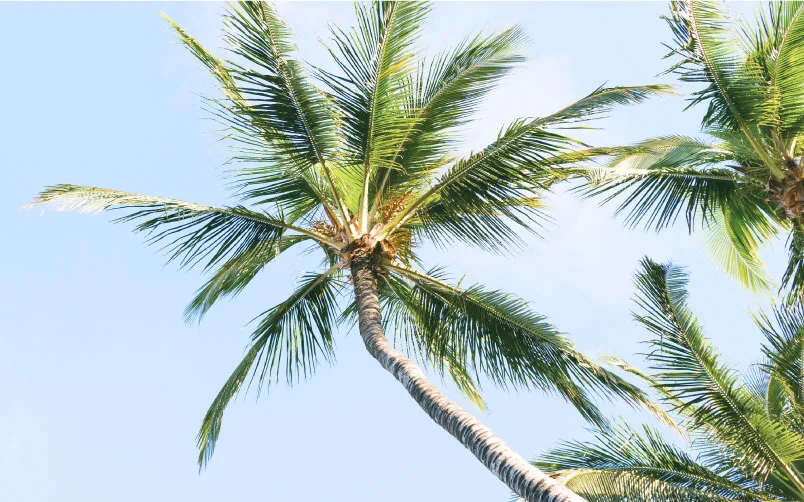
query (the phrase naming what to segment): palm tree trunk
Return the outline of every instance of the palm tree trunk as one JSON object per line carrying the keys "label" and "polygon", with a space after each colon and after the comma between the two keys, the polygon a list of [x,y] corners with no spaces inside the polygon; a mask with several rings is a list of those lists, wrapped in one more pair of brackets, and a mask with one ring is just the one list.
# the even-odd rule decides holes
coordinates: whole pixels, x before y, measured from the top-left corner
{"label": "palm tree trunk", "polygon": [[476,458],[511,489],[528,502],[585,502],[582,498],[531,465],[522,457],[512,450],[486,426],[443,394],[424,374],[416,364],[391,346],[383,333],[376,272],[374,266],[373,254],[362,249],[353,254],[350,261],[356,299],[360,334],[369,353],[402,384],[417,403],[435,422],[452,435],[474,454]]}

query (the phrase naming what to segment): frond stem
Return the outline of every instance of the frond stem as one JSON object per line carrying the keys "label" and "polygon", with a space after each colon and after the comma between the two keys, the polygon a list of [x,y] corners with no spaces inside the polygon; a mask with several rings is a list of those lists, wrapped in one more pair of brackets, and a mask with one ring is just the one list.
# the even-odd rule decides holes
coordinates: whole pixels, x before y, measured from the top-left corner
{"label": "frond stem", "polygon": [[368,200],[369,184],[371,176],[370,170],[371,166],[370,160],[372,141],[377,110],[377,87],[378,81],[382,75],[380,66],[382,62],[386,49],[388,45],[389,33],[396,17],[397,8],[395,3],[390,3],[391,10],[386,21],[385,28],[382,39],[376,55],[377,59],[377,68],[375,68],[374,83],[372,90],[372,102],[370,110],[368,128],[366,139],[366,150],[364,156],[364,166],[363,187],[359,203],[359,211],[358,224],[361,235],[368,233]]}

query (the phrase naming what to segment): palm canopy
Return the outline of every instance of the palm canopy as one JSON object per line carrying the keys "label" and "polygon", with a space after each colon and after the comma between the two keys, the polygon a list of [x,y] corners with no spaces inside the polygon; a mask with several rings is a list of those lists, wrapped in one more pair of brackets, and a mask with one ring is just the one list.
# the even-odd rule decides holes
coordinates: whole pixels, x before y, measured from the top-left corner
{"label": "palm canopy", "polygon": [[766,501],[773,500],[804,501],[804,374],[801,369],[804,358],[804,306],[778,308],[773,316],[758,315],[756,321],[766,340],[762,347],[762,358],[744,378],[726,364],[703,334],[699,322],[687,304],[687,276],[683,270],[670,264],[659,264],[645,259],[636,278],[638,311],[634,316],[652,335],[648,358],[650,370],[644,373],[619,360],[620,366],[641,378],[660,396],[669,413],[679,417],[679,423],[697,456],[665,440],[660,432],[650,427],[634,428],[622,423],[608,429],[595,431],[596,440],[592,442],[567,442],[544,455],[536,464],[591,502],[627,501],[722,501],[727,500]]}
{"label": "palm canopy", "polygon": [[199,435],[200,463],[208,461],[218,437],[224,410],[245,383],[264,387],[284,378],[290,382],[311,375],[320,361],[332,361],[338,325],[355,317],[354,297],[346,295],[350,254],[369,248],[375,257],[385,321],[400,346],[443,375],[449,375],[466,395],[482,406],[478,381],[480,375],[501,386],[533,387],[561,394],[591,421],[604,421],[589,394],[599,392],[643,403],[644,395],[636,388],[579,354],[565,337],[516,297],[477,286],[462,289],[451,284],[440,270],[423,270],[414,248],[427,240],[440,244],[462,242],[500,252],[519,242],[515,230],[542,216],[538,193],[549,185],[551,169],[577,160],[577,141],[554,131],[605,112],[617,104],[635,103],[666,89],[660,86],[603,88],[548,117],[516,120],[502,130],[495,141],[480,151],[461,158],[452,154],[460,132],[487,93],[524,60],[520,52],[525,36],[519,27],[492,34],[474,36],[431,59],[417,62],[416,42],[429,7],[423,3],[396,2],[356,3],[357,26],[349,31],[333,29],[331,51],[334,69],[315,68],[312,79],[296,55],[290,31],[272,5],[260,2],[244,2],[230,8],[225,16],[225,37],[232,59],[219,59],[169,19],[183,44],[211,71],[223,96],[207,100],[238,149],[229,173],[237,203],[225,208],[98,188],[62,184],[45,189],[32,203],[88,212],[118,209],[124,214],[115,221],[133,222],[183,267],[200,266],[211,275],[186,308],[187,321],[199,320],[220,298],[237,296],[264,267],[289,250],[320,251],[322,270],[303,276],[288,299],[258,315],[249,349],[208,410]]}
{"label": "palm canopy", "polygon": [[678,0],[670,3],[670,15],[666,18],[674,38],[669,56],[676,61],[666,72],[676,74],[680,80],[702,86],[691,95],[689,107],[700,104],[707,105],[701,124],[703,137],[670,136],[647,139],[632,146],[598,149],[604,165],[575,171],[588,181],[580,189],[585,196],[602,197],[604,202],[619,200],[618,212],[626,213],[626,223],[663,230],[683,214],[691,232],[698,226],[707,230],[711,250],[727,271],[752,289],[767,289],[773,284],[756,252],[761,244],[780,234],[789,233],[789,264],[782,283],[800,295],[804,289],[804,190],[802,168],[804,121],[804,8],[803,2],[770,2],[754,24],[733,22],[723,3],[694,0]]}

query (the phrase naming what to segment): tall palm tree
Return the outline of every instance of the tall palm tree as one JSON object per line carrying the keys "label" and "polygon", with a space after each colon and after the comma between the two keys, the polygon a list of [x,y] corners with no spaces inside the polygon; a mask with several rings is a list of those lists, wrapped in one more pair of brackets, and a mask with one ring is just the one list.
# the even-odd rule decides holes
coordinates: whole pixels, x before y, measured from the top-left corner
{"label": "tall palm tree", "polygon": [[609,429],[597,430],[594,442],[567,442],[543,456],[536,464],[590,502],[627,501],[707,502],[731,500],[752,501],[804,501],[804,305],[776,308],[773,321],[764,315],[756,316],[757,325],[767,339],[761,349],[764,360],[754,366],[744,379],[724,362],[702,332],[699,322],[687,304],[687,274],[677,266],[644,260],[636,279],[639,311],[634,316],[653,336],[649,355],[650,371],[645,374],[620,361],[622,367],[643,379],[660,395],[669,412],[676,414],[696,456],[663,438],[660,432],[650,427],[635,428],[623,423]]}
{"label": "tall palm tree", "polygon": [[[463,289],[451,284],[440,269],[422,269],[414,247],[428,241],[443,245],[461,242],[499,252],[520,244],[515,228],[536,223],[542,215],[538,191],[548,187],[548,171],[576,159],[577,142],[552,130],[604,113],[614,105],[638,102],[665,89],[660,86],[601,89],[550,116],[513,121],[488,147],[462,158],[450,154],[480,100],[522,61],[523,32],[518,26],[495,34],[473,36],[430,60],[416,62],[416,41],[429,7],[424,3],[388,2],[356,5],[357,26],[349,31],[333,29],[331,48],[335,69],[315,68],[316,87],[297,58],[290,31],[270,4],[245,1],[225,14],[225,37],[233,59],[218,59],[168,18],[183,44],[210,70],[224,96],[207,101],[238,149],[231,175],[237,201],[232,207],[218,207],[95,187],[59,185],[46,188],[32,203],[88,212],[121,209],[125,214],[115,221],[138,223],[136,230],[148,232],[148,243],[162,245],[182,267],[200,265],[212,275],[185,309],[188,321],[199,320],[219,298],[238,295],[265,266],[293,247],[321,252],[321,271],[305,275],[288,299],[260,314],[248,352],[209,407],[198,437],[200,464],[207,463],[219,436],[224,410],[246,381],[265,387],[285,377],[289,382],[311,375],[321,361],[332,361],[336,331],[341,322],[356,320],[367,351],[400,382],[429,416],[470,450],[491,472],[527,500],[581,500],[512,451],[480,421],[446,397],[425,375],[416,360],[451,378],[465,395],[483,407],[476,379],[481,376],[500,386],[530,387],[560,394],[595,424],[605,421],[590,396],[593,392],[650,406],[640,390],[579,354],[562,334],[515,296],[474,286]],[[394,337],[398,350],[384,336],[387,329]]]}
{"label": "tall palm tree", "polygon": [[665,229],[684,213],[690,232],[697,228],[707,229],[709,246],[728,272],[753,289],[765,289],[773,284],[756,252],[761,244],[778,235],[788,233],[789,261],[782,283],[798,296],[804,293],[804,177],[802,161],[804,130],[804,2],[769,2],[766,13],[759,12],[755,24],[733,21],[724,3],[695,0],[674,0],[670,5],[670,16],[666,18],[674,38],[669,56],[676,61],[666,72],[676,74],[680,80],[703,86],[691,95],[689,107],[706,103],[701,137],[669,136],[648,139],[631,146],[599,150],[605,165],[576,171],[589,180],[580,190],[587,196],[604,196],[604,201],[619,200],[618,212],[625,212],[627,224]]}

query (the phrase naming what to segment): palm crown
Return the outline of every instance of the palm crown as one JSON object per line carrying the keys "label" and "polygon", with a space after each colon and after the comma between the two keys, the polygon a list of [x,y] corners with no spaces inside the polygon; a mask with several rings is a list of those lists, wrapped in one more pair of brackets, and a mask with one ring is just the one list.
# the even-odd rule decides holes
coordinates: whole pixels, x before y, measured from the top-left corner
{"label": "palm crown", "polygon": [[587,195],[621,200],[618,211],[627,212],[627,223],[664,229],[683,213],[691,231],[698,225],[707,229],[710,247],[727,271],[752,288],[763,289],[773,284],[756,253],[759,245],[782,232],[789,232],[790,261],[782,282],[798,293],[804,291],[804,190],[802,183],[802,136],[804,132],[804,78],[799,70],[804,57],[804,5],[800,2],[770,2],[766,15],[760,12],[756,26],[734,23],[724,4],[694,0],[672,1],[667,21],[674,35],[671,56],[677,60],[667,72],[676,74],[680,80],[704,86],[692,95],[690,105],[707,104],[701,125],[707,138],[669,136],[645,140],[632,146],[597,150],[607,158],[605,167],[579,170],[590,181],[581,190]]}
{"label": "palm crown", "polygon": [[218,299],[238,294],[267,264],[293,247],[321,251],[322,270],[304,276],[288,299],[259,315],[247,354],[211,404],[199,434],[200,462],[207,461],[217,440],[225,407],[246,381],[264,386],[283,378],[291,381],[311,374],[319,362],[332,360],[337,325],[360,316],[359,307],[346,291],[355,253],[370,253],[385,324],[403,349],[452,379],[465,394],[482,406],[476,379],[482,374],[495,384],[532,387],[560,393],[593,422],[604,422],[588,391],[601,391],[644,403],[641,391],[583,357],[559,332],[517,298],[477,286],[461,289],[450,284],[438,269],[422,270],[414,249],[425,241],[445,244],[458,241],[501,252],[520,241],[515,230],[542,216],[538,193],[550,184],[550,170],[578,160],[577,142],[554,131],[621,105],[636,102],[666,89],[662,86],[603,88],[548,117],[514,120],[487,148],[464,157],[452,156],[460,131],[485,95],[522,61],[523,31],[516,27],[495,34],[474,36],[426,61],[416,62],[416,41],[429,5],[405,2],[357,3],[357,27],[349,31],[334,29],[331,48],[335,69],[314,69],[319,89],[296,57],[290,31],[270,4],[245,1],[225,14],[225,38],[233,59],[218,59],[170,20],[182,43],[211,71],[224,97],[207,101],[238,148],[230,174],[238,206],[217,207],[99,188],[59,184],[43,191],[33,203],[91,212],[117,208],[127,212],[116,221],[139,223],[135,229],[148,232],[150,243],[163,245],[182,266],[200,265],[212,275],[186,308],[187,320],[199,320]]}
{"label": "palm crown", "polygon": [[681,268],[645,260],[636,278],[639,311],[634,316],[654,336],[648,358],[652,370],[645,374],[620,361],[621,366],[645,380],[662,398],[669,411],[680,417],[681,428],[697,453],[697,458],[663,438],[661,433],[648,426],[638,430],[623,423],[609,429],[596,431],[595,442],[567,442],[543,456],[536,464],[591,502],[618,501],[716,501],[731,500],[760,501],[777,500],[796,501],[804,499],[804,377],[802,371],[804,356],[804,309],[801,305],[776,309],[773,321],[766,315],[756,316],[757,324],[767,340],[762,348],[764,360],[754,366],[743,382],[735,371],[722,361],[716,350],[703,335],[700,324],[687,304],[687,276]]}

